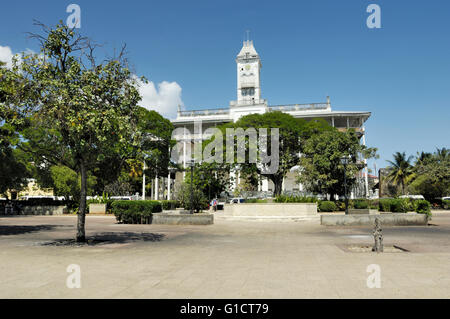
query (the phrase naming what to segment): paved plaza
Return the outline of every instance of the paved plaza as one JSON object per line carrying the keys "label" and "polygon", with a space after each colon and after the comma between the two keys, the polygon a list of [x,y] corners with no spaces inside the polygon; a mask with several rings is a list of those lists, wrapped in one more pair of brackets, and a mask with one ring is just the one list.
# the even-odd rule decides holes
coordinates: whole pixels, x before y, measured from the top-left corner
{"label": "paved plaza", "polygon": [[[0,217],[0,298],[450,298],[450,213],[436,213],[429,226],[401,227],[387,227],[383,229],[386,246],[395,246],[405,249],[381,254],[352,251],[350,247],[372,246],[371,228],[367,227],[322,227],[318,221],[238,221],[221,219],[218,212],[213,226],[119,225],[112,216],[87,216],[87,235],[94,240],[92,245],[80,247],[56,245],[64,240],[74,238],[77,216]],[[72,264],[79,265],[81,270],[81,288],[69,289],[66,285],[67,267]],[[381,288],[367,288],[367,267],[372,264],[379,264],[381,272]]]}

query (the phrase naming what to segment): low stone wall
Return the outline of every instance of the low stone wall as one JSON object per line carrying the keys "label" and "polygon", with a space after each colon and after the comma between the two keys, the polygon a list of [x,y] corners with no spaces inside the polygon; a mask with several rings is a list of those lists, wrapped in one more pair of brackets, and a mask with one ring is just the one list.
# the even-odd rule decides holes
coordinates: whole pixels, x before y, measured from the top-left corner
{"label": "low stone wall", "polygon": [[387,214],[373,215],[321,215],[321,225],[330,226],[370,226],[374,225],[376,218],[380,218],[382,226],[422,226],[428,224],[428,219],[427,215],[423,214],[409,213],[385,213]]}
{"label": "low stone wall", "polygon": [[214,223],[214,215],[206,213],[194,214],[172,213],[154,213],[152,216],[152,224],[175,225],[210,225]]}
{"label": "low stone wall", "polygon": [[317,211],[317,203],[243,203],[241,204],[231,204],[226,206],[223,214],[226,216],[241,217],[311,217],[318,216]]}
{"label": "low stone wall", "polygon": [[379,214],[379,211],[376,209],[349,209],[349,214],[371,214],[369,215]]}
{"label": "low stone wall", "polygon": [[25,206],[21,208],[20,216],[21,215],[60,215],[67,214],[68,210],[67,206]]}

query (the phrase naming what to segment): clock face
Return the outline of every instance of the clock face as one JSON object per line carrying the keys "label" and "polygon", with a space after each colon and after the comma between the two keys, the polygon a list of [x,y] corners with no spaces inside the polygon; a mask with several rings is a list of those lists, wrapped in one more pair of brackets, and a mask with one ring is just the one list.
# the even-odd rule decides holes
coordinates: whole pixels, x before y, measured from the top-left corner
{"label": "clock face", "polygon": [[250,70],[251,66],[248,64],[244,66],[246,67],[245,68],[247,71]]}

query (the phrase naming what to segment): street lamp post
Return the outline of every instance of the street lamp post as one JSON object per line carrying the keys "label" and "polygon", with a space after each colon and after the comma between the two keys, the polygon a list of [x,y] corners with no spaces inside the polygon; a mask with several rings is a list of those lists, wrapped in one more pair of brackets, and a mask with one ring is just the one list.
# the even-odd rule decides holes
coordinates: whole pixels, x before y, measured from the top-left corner
{"label": "street lamp post", "polygon": [[193,159],[189,161],[189,165],[191,169],[191,173],[190,180],[191,178],[190,192],[191,194],[190,199],[191,201],[190,214],[193,214],[194,212],[194,200],[193,183],[193,178],[195,162]]}
{"label": "street lamp post", "polygon": [[348,200],[347,183],[346,172],[347,166],[349,162],[349,157],[343,157],[342,159],[341,157],[341,162],[344,166],[344,188],[345,206],[345,214],[348,215]]}
{"label": "street lamp post", "polygon": [[176,172],[176,168],[172,167],[169,167],[168,170],[169,171],[168,178],[168,194],[167,199],[170,200],[171,200],[171,196],[172,192],[171,190],[172,186],[171,175],[172,173]]}
{"label": "street lamp post", "polygon": [[143,176],[142,193],[142,200],[145,200],[146,192],[145,194],[146,190],[145,188],[146,186],[146,178],[145,174],[146,166],[145,159],[144,157],[143,166]]}

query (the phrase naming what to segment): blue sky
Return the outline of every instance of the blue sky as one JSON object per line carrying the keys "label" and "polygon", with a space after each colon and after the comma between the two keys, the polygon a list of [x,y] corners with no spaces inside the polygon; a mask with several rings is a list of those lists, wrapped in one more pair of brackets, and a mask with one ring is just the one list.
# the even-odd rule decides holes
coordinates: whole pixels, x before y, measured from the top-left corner
{"label": "blue sky", "polygon": [[[27,38],[25,32],[38,30],[33,24],[33,18],[50,25],[67,18],[66,8],[71,2],[81,6],[81,32],[104,45],[105,52],[126,42],[130,60],[137,74],[146,76],[154,85],[148,92],[148,98],[158,102],[160,108],[169,108],[180,101],[189,109],[225,107],[236,98],[235,58],[248,31],[262,60],[262,96],[272,104],[323,102],[329,94],[334,110],[351,110],[372,111],[372,116],[366,124],[368,145],[378,147],[380,156],[376,167],[383,167],[396,150],[414,154],[418,151],[432,151],[437,147],[449,147],[450,89],[450,2],[446,0],[412,1],[351,0],[267,1],[214,1],[97,1],[7,1],[0,6],[0,49],[8,48],[14,53],[30,49],[38,51],[37,43]],[[366,8],[373,2],[381,7],[382,29],[368,29]]]}

